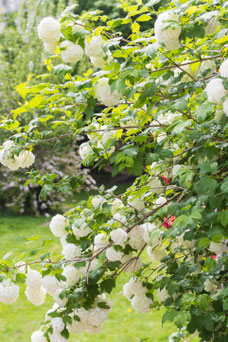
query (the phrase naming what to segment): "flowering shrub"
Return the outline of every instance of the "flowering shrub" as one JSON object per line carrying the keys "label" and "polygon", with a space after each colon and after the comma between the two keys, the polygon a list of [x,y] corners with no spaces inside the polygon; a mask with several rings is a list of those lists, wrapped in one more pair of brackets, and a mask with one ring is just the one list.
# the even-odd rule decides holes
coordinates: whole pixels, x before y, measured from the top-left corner
{"label": "flowering shrub", "polygon": [[[17,156],[23,155],[38,145],[57,141],[66,135],[59,134],[59,128],[66,127],[68,136],[87,135],[88,141],[81,144],[79,151],[83,165],[102,168],[111,164],[113,176],[125,170],[136,176],[134,183],[121,195],[115,196],[115,187],[107,190],[103,187],[97,190],[97,194],[62,215],[58,214],[51,219],[50,231],[61,240],[62,253],[57,260],[47,259],[33,261],[21,260],[4,260],[1,265],[1,279],[0,300],[6,303],[13,303],[17,298],[19,290],[17,283],[26,282],[26,297],[35,305],[40,305],[44,302],[46,293],[54,298],[56,304],[48,311],[42,328],[32,334],[32,342],[49,341],[66,341],[71,333],[79,334],[83,331],[94,333],[99,331],[112,305],[107,296],[115,287],[117,277],[124,271],[129,275],[129,281],[123,286],[123,295],[127,297],[134,310],[141,314],[163,307],[167,308],[162,320],[173,322],[179,330],[170,336],[170,341],[178,341],[197,333],[201,341],[225,341],[227,334],[228,293],[227,288],[228,241],[227,226],[228,222],[227,199],[228,192],[227,167],[227,51],[227,2],[198,0],[162,1],[157,14],[152,6],[160,1],[152,1],[145,5],[139,0],[135,4],[122,0],[121,5],[126,14],[125,18],[113,20],[99,14],[86,13],[77,18],[68,7],[58,21],[48,18],[42,20],[38,30],[45,47],[53,43],[55,47],[46,61],[47,73],[40,76],[42,82],[37,85],[23,84],[16,88],[24,100],[21,106],[12,112],[14,118],[12,127],[6,120],[4,127],[13,133],[9,143],[2,146],[1,162],[9,166],[17,162]],[[82,76],[74,75],[72,66],[84,53],[90,58],[102,58],[104,62],[90,69]],[[69,191],[76,186],[91,189],[82,180],[72,184],[72,178],[63,177]],[[128,39],[122,37],[117,26],[131,24],[132,32]],[[22,114],[32,111],[38,114],[27,126],[23,125]],[[141,23],[146,22],[150,23],[156,14],[155,28],[140,32]],[[55,184],[50,179],[43,178],[43,191]],[[30,173],[33,182],[40,181],[39,170]],[[52,81],[57,75],[63,75],[58,83]],[[104,26],[95,26],[98,20],[103,22]]]}

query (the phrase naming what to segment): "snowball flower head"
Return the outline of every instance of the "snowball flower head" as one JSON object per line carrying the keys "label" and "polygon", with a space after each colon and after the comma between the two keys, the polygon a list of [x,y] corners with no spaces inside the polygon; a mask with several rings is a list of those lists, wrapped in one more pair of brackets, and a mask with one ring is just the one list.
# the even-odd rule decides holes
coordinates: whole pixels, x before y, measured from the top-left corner
{"label": "snowball flower head", "polygon": [[228,59],[225,59],[221,65],[220,68],[220,75],[225,78],[228,78]]}
{"label": "snowball flower head", "polygon": [[101,36],[100,35],[98,36],[94,36],[89,42],[88,39],[85,39],[85,53],[90,57],[102,57],[104,56],[104,52],[102,48],[103,42],[103,40]]}
{"label": "snowball flower head", "polygon": [[33,153],[30,151],[24,151],[20,153],[19,156],[20,167],[23,168],[27,168],[31,166],[35,161],[35,157]]}
{"label": "snowball flower head", "polygon": [[129,238],[130,238],[129,243],[130,246],[134,249],[141,249],[145,243],[144,239],[143,241],[144,232],[144,228],[141,226],[137,226],[132,229],[131,230],[128,234]]}
{"label": "snowball flower head", "polygon": [[83,53],[84,53],[82,48],[79,44],[75,44],[69,41],[64,41],[61,45],[61,47],[66,48],[65,50],[61,51],[61,56],[65,64],[66,63],[70,63],[74,64],[78,62],[83,57]]}
{"label": "snowball flower head", "polygon": [[79,154],[82,160],[86,159],[92,151],[92,150],[88,142],[84,142],[86,143],[82,143],[79,148]]}
{"label": "snowball flower head", "polygon": [[28,270],[26,280],[25,282],[27,286],[33,289],[39,289],[42,285],[42,278],[41,274],[37,271],[30,268],[28,268]]}
{"label": "snowball flower head", "polygon": [[217,19],[218,12],[216,11],[212,11],[206,14],[207,16],[210,15],[210,17],[208,21],[206,26],[205,27],[205,35],[213,35],[217,29],[220,25],[220,23]]}
{"label": "snowball flower head", "polygon": [[205,291],[209,292],[213,292],[214,291],[216,287],[213,283],[213,282],[208,279],[204,282],[204,287]]}
{"label": "snowball flower head", "polygon": [[108,107],[111,106],[115,106],[119,104],[121,96],[117,90],[115,90],[112,92],[111,93],[111,88],[109,84],[109,79],[104,77],[105,78],[100,78],[96,85],[95,86],[95,97],[106,106]]}
{"label": "snowball flower head", "polygon": [[143,210],[144,208],[144,202],[139,198],[131,199],[133,198],[129,197],[129,205],[133,207],[135,209],[139,211]]}
{"label": "snowball flower head", "polygon": [[8,140],[3,144],[3,148],[0,153],[0,163],[5,166],[14,171],[18,170],[21,166],[21,164],[18,156],[14,155],[12,158],[9,154],[10,153],[9,150],[15,145],[14,142]]}
{"label": "snowball flower head", "polygon": [[64,289],[60,288],[53,294],[53,297],[55,301],[59,306],[62,306],[66,305],[67,301],[67,299],[65,296],[62,300],[59,296],[60,294],[63,290]]}
{"label": "snowball flower head", "polygon": [[47,292],[47,293],[51,294],[51,295],[55,293],[58,288],[59,288],[61,284],[57,279],[55,276],[47,275],[42,279],[42,284],[44,288]]}
{"label": "snowball flower head", "polygon": [[119,228],[114,230],[110,233],[110,236],[112,240],[115,243],[113,244],[119,245],[124,247],[124,245],[128,237],[127,233],[123,230],[123,229]]}
{"label": "snowball flower head", "polygon": [[227,117],[228,117],[228,100],[227,98],[223,104],[223,110]]}
{"label": "snowball flower head", "polygon": [[95,207],[95,208],[101,205],[105,200],[102,196],[95,196],[97,197],[93,197],[91,202],[93,207]]}
{"label": "snowball flower head", "polygon": [[67,245],[63,248],[62,253],[64,255],[65,259],[71,259],[75,257],[80,254],[80,252],[79,248],[75,246],[76,245],[69,243],[71,244],[65,244]]}
{"label": "snowball flower head", "polygon": [[60,24],[58,21],[51,17],[47,17],[43,18],[38,26],[38,35],[41,40],[48,44],[52,44],[54,42],[58,42],[60,38],[61,34],[60,28],[61,28]]}
{"label": "snowball flower head", "polygon": [[107,249],[106,252],[106,256],[108,260],[112,262],[119,261],[120,261],[124,254],[122,252],[118,251],[117,251],[112,247],[111,247]]}
{"label": "snowball flower head", "polygon": [[1,284],[0,282],[0,301],[4,303],[5,304],[11,304],[15,303],[19,295],[20,289],[20,287],[9,280],[3,280]]}
{"label": "snowball flower head", "polygon": [[35,331],[31,336],[31,342],[47,342],[47,340],[42,331]]}
{"label": "snowball flower head", "polygon": [[65,266],[63,270],[62,275],[66,277],[66,281],[67,285],[73,286],[74,285],[77,283],[80,277],[80,273],[79,272],[74,266],[68,265],[66,266]]}
{"label": "snowball flower head", "polygon": [[227,93],[224,87],[221,79],[217,78],[210,80],[206,87],[206,91],[208,98],[209,101],[216,104],[220,104],[222,103],[222,99],[226,94]]}
{"label": "snowball flower head", "polygon": [[150,256],[152,260],[159,261],[166,256],[166,253],[164,249],[159,246],[157,247],[156,247],[152,249],[152,247],[148,247],[147,250],[148,255]]}
{"label": "snowball flower head", "polygon": [[170,296],[167,290],[165,289],[167,288],[163,288],[161,291],[160,287],[157,292],[157,295],[162,302],[165,302]]}
{"label": "snowball flower head", "polygon": [[77,239],[79,239],[86,236],[90,234],[92,230],[89,227],[85,221],[84,223],[81,219],[77,220],[77,226],[73,225],[72,224],[72,229]]}
{"label": "snowball flower head", "polygon": [[131,278],[128,283],[126,283],[123,287],[123,293],[126,298],[130,300],[133,296],[137,295],[138,296],[143,296],[145,295],[147,291],[146,287],[143,286],[141,281],[139,279],[135,278]]}
{"label": "snowball flower head", "polygon": [[[181,32],[181,28],[178,25],[179,19],[178,15],[174,13],[171,11],[167,11],[165,12],[160,14],[157,19],[154,26],[155,36],[157,42],[162,43],[164,44],[166,49],[169,50],[174,50],[179,48],[180,47],[179,38]],[[175,21],[175,25],[174,27],[174,23]]]}
{"label": "snowball flower head", "polygon": [[30,287],[27,287],[25,293],[29,301],[34,305],[38,306],[42,305],[45,301],[46,295],[46,291],[43,286],[40,287],[35,289]]}
{"label": "snowball flower head", "polygon": [[112,215],[114,215],[120,211],[124,206],[122,201],[121,200],[117,198],[118,199],[116,199],[113,201],[111,211]]}
{"label": "snowball flower head", "polygon": [[54,331],[55,332],[59,332],[59,333],[63,330],[64,330],[65,325],[64,324],[61,318],[59,317],[54,317],[56,318],[52,318],[51,321],[51,325]]}
{"label": "snowball flower head", "polygon": [[96,250],[104,248],[108,243],[108,239],[106,235],[103,233],[99,233],[101,234],[96,235],[94,239],[94,248],[95,252]]}
{"label": "snowball flower head", "polygon": [[65,217],[59,214],[56,214],[52,219],[49,226],[51,231],[55,236],[60,238],[64,236],[66,233],[65,227],[66,228],[68,224],[68,222]]}
{"label": "snowball flower head", "polygon": [[53,43],[44,43],[44,49],[48,52],[52,54],[55,54],[56,53],[56,49],[58,46],[58,42],[54,41]]}
{"label": "snowball flower head", "polygon": [[150,311],[151,310],[150,306],[153,302],[152,303],[152,299],[148,298],[145,296],[136,296],[138,295],[134,296],[132,300],[131,299],[131,304],[134,310],[139,313],[146,313]]}

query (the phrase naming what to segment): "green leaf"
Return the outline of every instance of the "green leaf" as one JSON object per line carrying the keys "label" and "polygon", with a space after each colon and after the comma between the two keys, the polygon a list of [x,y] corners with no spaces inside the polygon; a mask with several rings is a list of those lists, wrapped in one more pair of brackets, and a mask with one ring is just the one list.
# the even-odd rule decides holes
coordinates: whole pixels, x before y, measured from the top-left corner
{"label": "green leaf", "polygon": [[196,183],[196,187],[195,188],[198,194],[213,194],[217,188],[218,186],[218,184],[215,179],[212,178],[208,176],[202,176],[200,180]]}
{"label": "green leaf", "polygon": [[111,293],[112,289],[116,287],[115,286],[116,283],[114,279],[105,279],[107,280],[103,280],[100,285],[102,291],[104,291],[108,293]]}
{"label": "green leaf", "polygon": [[227,227],[228,225],[228,210],[225,210],[221,212],[218,214],[217,220],[225,227]]}
{"label": "green leaf", "polygon": [[148,21],[152,19],[150,15],[146,14],[144,14],[142,15],[136,19],[136,21],[143,22],[144,22]]}
{"label": "green leaf", "polygon": [[97,306],[103,309],[110,309],[110,308],[107,304],[106,302],[100,302],[96,305],[99,305]]}
{"label": "green leaf", "polygon": [[196,111],[196,116],[197,120],[201,123],[208,119],[209,114],[213,113],[214,107],[215,109],[215,104],[214,104],[210,102],[204,102]]}

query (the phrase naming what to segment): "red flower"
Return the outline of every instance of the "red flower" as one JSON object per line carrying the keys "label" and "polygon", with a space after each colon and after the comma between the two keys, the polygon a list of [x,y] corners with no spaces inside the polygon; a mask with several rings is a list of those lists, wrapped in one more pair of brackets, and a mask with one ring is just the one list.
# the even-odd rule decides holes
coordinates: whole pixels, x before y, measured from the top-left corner
{"label": "red flower", "polygon": [[167,178],[163,176],[161,177],[166,185],[169,185],[170,183],[170,179]]}
{"label": "red flower", "polygon": [[171,215],[169,216],[167,217],[169,218],[163,218],[164,223],[163,224],[163,225],[166,229],[170,229],[172,227],[173,223],[175,220],[175,216]]}
{"label": "red flower", "polygon": [[213,259],[216,259],[216,255],[211,255],[212,260]]}

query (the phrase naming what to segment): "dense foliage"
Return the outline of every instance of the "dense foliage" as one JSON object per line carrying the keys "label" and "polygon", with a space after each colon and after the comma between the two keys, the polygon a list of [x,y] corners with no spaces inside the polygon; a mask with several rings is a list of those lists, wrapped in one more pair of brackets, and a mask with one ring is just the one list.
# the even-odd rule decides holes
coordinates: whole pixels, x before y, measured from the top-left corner
{"label": "dense foliage", "polygon": [[[136,180],[122,195],[116,196],[114,189],[97,188],[97,193],[64,214],[53,216],[50,225],[51,232],[60,239],[63,251],[56,261],[48,254],[35,261],[9,257],[1,261],[0,301],[14,304],[19,294],[19,282],[26,283],[26,296],[35,305],[42,305],[48,292],[57,302],[46,316],[42,329],[32,334],[32,342],[67,341],[70,332],[78,334],[84,330],[93,333],[99,331],[112,305],[106,296],[115,288],[116,278],[123,272],[129,272],[129,281],[124,285],[123,292],[137,312],[142,313],[165,306],[166,310],[162,320],[174,322],[179,330],[170,337],[170,341],[179,341],[197,333],[201,341],[225,341],[228,332],[227,249],[227,229],[228,221],[227,198],[228,191],[227,168],[228,89],[227,28],[227,1],[213,0],[150,1],[144,6],[141,0],[134,2],[122,0],[121,5],[126,18],[111,19],[99,13],[85,13],[79,17],[68,7],[57,21],[49,17],[42,20],[38,27],[38,35],[51,55],[45,62],[47,71],[39,77],[40,83],[35,85],[29,81],[18,86],[17,90],[23,99],[21,106],[11,112],[12,117],[1,120],[1,130],[12,131],[12,138],[3,144],[0,161],[11,169],[24,168],[31,163],[31,151],[42,144],[50,145],[70,137],[72,142],[80,136],[87,137],[87,141],[80,144],[79,151],[84,166],[102,168],[111,164],[113,176],[125,170],[136,176]],[[42,185],[42,197],[52,190],[67,191],[81,188],[90,190],[80,175],[66,177],[56,183],[54,173],[44,175],[33,169],[27,174],[29,183]],[[81,76],[74,73],[74,64],[82,59],[85,54],[93,66]],[[120,26],[130,24],[132,33],[126,40],[118,30]],[[152,23],[156,19],[154,29],[140,30],[143,22]],[[32,115],[29,124],[23,124],[23,115]],[[158,13],[154,8],[154,4],[160,4]]]}

